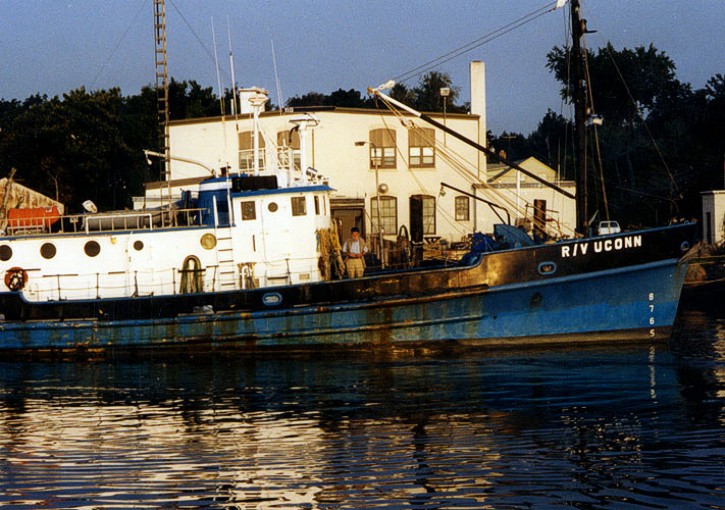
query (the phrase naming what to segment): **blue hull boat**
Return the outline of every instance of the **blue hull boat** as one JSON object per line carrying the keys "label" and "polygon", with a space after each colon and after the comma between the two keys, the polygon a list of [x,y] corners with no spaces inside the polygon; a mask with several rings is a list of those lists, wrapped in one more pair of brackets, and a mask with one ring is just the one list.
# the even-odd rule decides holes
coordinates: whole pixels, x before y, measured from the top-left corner
{"label": "blue hull boat", "polygon": [[278,348],[290,349],[332,346],[403,346],[432,341],[454,344],[508,345],[625,339],[629,341],[667,338],[674,322],[687,265],[681,258],[689,248],[696,225],[687,224],[630,233],[470,255],[456,265],[385,272],[353,280],[338,280],[237,291],[30,303],[18,292],[0,294],[0,305],[6,314],[0,325],[0,347],[5,350],[127,349],[196,345],[253,349]]}

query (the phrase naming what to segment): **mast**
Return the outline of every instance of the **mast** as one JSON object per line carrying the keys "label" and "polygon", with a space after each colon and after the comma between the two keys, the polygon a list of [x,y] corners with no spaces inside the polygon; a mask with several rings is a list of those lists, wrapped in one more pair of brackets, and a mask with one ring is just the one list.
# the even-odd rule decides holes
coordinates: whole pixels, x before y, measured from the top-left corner
{"label": "mast", "polygon": [[586,20],[580,18],[580,0],[571,0],[570,6],[571,12],[572,36],[572,80],[574,84],[573,94],[575,114],[575,126],[574,130],[575,142],[576,176],[576,232],[583,235],[587,235],[588,225],[588,203],[587,199],[588,189],[587,135],[586,131],[587,111],[587,88],[581,44],[581,40],[586,32]]}
{"label": "mast", "polygon": [[168,182],[170,181],[170,173],[169,120],[169,110],[168,106],[169,96],[167,58],[166,29],[165,0],[154,0],[154,25],[156,80],[157,111],[159,126],[159,151],[164,154],[162,178]]}

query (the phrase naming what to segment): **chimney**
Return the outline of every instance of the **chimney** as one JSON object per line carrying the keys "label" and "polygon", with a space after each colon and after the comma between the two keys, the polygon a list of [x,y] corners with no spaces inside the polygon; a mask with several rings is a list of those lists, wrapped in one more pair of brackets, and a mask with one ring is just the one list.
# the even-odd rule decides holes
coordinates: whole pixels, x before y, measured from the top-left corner
{"label": "chimney", "polygon": [[[487,141],[486,136],[487,130],[486,107],[485,72],[485,64],[480,61],[472,61],[469,66],[470,78],[470,86],[471,96],[470,101],[471,109],[470,114],[479,116],[478,133],[478,138],[477,143],[487,147]],[[487,162],[485,153],[479,152],[478,159],[478,176],[481,181],[486,182],[486,168]]]}

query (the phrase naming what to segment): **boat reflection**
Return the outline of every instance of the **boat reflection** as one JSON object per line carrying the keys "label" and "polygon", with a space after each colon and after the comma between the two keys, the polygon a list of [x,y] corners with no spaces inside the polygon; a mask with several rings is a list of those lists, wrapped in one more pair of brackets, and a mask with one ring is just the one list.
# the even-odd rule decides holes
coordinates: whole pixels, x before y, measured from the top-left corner
{"label": "boat reflection", "polygon": [[[0,361],[0,473],[3,489],[0,502],[20,508],[205,507],[218,508],[347,508],[405,506],[430,509],[462,504],[478,508],[546,504],[592,505],[628,500],[658,504],[689,501],[694,494],[706,505],[723,479],[715,452],[723,421],[725,340],[721,321],[704,336],[682,328],[671,352],[665,345],[615,346],[568,349],[431,353],[322,354],[262,358],[223,353],[171,358],[167,356],[93,361]],[[667,489],[674,482],[680,489],[674,496]]]}

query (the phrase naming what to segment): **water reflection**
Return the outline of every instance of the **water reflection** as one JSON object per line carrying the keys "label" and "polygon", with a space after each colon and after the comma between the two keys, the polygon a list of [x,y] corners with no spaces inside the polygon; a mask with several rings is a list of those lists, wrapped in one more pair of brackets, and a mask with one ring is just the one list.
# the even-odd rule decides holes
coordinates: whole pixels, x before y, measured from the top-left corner
{"label": "water reflection", "polygon": [[682,322],[671,347],[649,346],[503,351],[468,351],[425,355],[405,353],[288,356],[255,358],[225,354],[92,361],[0,362],[0,503],[18,508],[358,508],[526,508],[535,507],[722,508],[725,480],[721,461],[724,451],[725,327],[722,319],[693,315]]}

